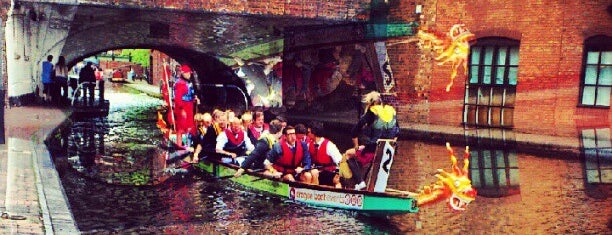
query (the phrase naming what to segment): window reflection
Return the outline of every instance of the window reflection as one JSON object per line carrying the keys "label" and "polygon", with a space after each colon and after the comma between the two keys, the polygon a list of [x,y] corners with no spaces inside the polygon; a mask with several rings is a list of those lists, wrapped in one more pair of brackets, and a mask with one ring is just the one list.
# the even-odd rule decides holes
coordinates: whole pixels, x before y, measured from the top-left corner
{"label": "window reflection", "polygon": [[584,160],[584,166],[586,183],[591,184],[607,184],[612,183],[612,143],[610,139],[610,128],[596,128],[594,129],[583,129],[581,132],[581,137]]}
{"label": "window reflection", "polygon": [[[465,134],[467,142],[470,147],[470,165],[469,169],[473,187],[476,188],[480,196],[489,197],[501,197],[513,195],[520,193],[520,185],[519,170],[517,156],[515,149],[515,144],[513,136],[510,131],[498,129],[466,129]],[[500,144],[494,144],[493,141],[497,141],[502,143],[500,148]]]}

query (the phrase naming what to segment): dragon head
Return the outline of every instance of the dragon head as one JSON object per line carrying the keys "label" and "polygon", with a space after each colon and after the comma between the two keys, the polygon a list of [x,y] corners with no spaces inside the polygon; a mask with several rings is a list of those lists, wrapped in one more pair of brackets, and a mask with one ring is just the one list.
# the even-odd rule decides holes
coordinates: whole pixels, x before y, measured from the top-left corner
{"label": "dragon head", "polygon": [[468,204],[475,200],[477,192],[471,185],[471,181],[468,176],[469,159],[469,147],[466,147],[464,158],[464,164],[463,168],[460,168],[457,163],[457,159],[449,143],[446,143],[446,147],[450,154],[452,165],[452,172],[448,172],[442,169],[437,169],[438,173],[434,176],[438,177],[438,181],[429,186],[425,186],[423,190],[419,194],[417,198],[417,203],[421,205],[440,200],[446,199],[450,208],[457,211],[465,210]]}

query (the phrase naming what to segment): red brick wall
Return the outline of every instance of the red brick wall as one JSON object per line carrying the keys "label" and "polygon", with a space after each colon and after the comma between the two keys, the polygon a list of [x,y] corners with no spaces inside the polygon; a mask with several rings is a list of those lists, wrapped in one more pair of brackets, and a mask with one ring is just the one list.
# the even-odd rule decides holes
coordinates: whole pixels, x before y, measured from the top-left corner
{"label": "red brick wall", "polygon": [[[422,25],[432,31],[446,32],[453,24],[462,23],[479,38],[491,36],[505,37],[520,40],[519,57],[519,68],[515,114],[514,118],[515,130],[522,132],[568,136],[577,135],[577,127],[586,126],[610,126],[609,118],[611,114],[609,109],[578,108],[580,79],[582,64],[583,43],[588,37],[600,34],[611,36],[612,21],[606,9],[610,3],[606,0],[588,1],[504,1],[498,0],[476,1],[437,0],[439,1],[415,1],[423,5]],[[449,93],[443,91],[448,82],[451,66],[447,65],[435,65],[430,51],[415,50],[414,44],[401,44],[389,49],[393,71],[399,87],[398,102],[406,105],[398,111],[403,118],[411,121],[456,126],[461,126],[463,98],[465,91],[465,77],[461,71]],[[402,3],[397,11],[392,11],[393,16],[410,20],[415,7],[413,3]],[[416,115],[414,106],[417,112],[428,111],[427,115]]]}
{"label": "red brick wall", "polygon": [[108,0],[92,0],[87,3],[94,4],[104,4],[125,7],[148,8],[160,8],[195,11],[200,11],[221,12],[226,13],[280,15],[301,17],[316,18],[320,17],[342,19],[351,19],[359,15],[361,17],[369,15],[363,13],[368,11],[371,0],[336,0],[332,1],[320,0],[222,0],[193,0],[189,1],[179,0],[138,0],[130,1]]}
{"label": "red brick wall", "polygon": [[151,69],[152,67],[152,74],[151,74],[153,81],[152,85],[157,85],[161,84],[161,82],[163,74],[163,61],[170,61],[171,59],[169,56],[156,50],[152,50],[151,54],[152,60]]}

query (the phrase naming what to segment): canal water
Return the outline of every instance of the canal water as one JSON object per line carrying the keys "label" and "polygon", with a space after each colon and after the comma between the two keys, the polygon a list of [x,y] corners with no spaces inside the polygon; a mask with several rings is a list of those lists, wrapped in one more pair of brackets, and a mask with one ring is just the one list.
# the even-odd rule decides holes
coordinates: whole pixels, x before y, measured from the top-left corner
{"label": "canal water", "polygon": [[[205,175],[190,175],[174,174],[166,169],[180,166],[180,162],[166,161],[173,157],[159,147],[162,136],[156,125],[159,100],[115,85],[107,95],[111,105],[110,115],[104,118],[72,119],[47,141],[78,227],[83,233],[182,233],[215,234],[268,233],[377,234],[403,234],[407,233],[444,234],[608,234],[612,227],[612,203],[609,199],[612,164],[608,155],[595,159],[571,159],[543,154],[539,156],[517,153],[510,147],[499,149],[474,144],[470,146],[472,155],[469,169],[473,183],[479,194],[463,213],[452,212],[444,202],[419,208],[419,213],[377,218],[369,217],[348,211],[309,207],[240,186],[226,180],[216,180]],[[450,160],[444,145],[411,140],[399,140],[398,154],[394,161],[388,187],[401,190],[417,191],[423,186],[435,182],[435,168],[450,170]],[[330,137],[343,151],[350,146],[350,138],[343,136],[346,130],[335,130]],[[451,143],[458,154],[466,143]]]}

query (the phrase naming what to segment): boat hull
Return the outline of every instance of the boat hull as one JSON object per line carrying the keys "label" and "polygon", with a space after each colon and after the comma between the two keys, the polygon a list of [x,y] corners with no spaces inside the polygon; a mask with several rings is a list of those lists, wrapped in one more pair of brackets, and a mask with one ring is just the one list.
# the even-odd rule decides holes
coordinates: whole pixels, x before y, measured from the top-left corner
{"label": "boat hull", "polygon": [[227,178],[232,181],[238,183],[247,187],[290,199],[293,201],[317,207],[334,208],[355,211],[372,215],[384,215],[414,213],[418,212],[418,208],[416,204],[416,200],[407,196],[395,195],[391,193],[382,193],[350,190],[344,189],[337,189],[330,187],[303,184],[298,182],[290,182],[282,181],[256,173],[245,174],[238,178],[230,177],[236,172],[236,168],[227,164],[208,161],[199,162],[195,167],[198,169],[211,174],[216,177]]}

